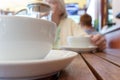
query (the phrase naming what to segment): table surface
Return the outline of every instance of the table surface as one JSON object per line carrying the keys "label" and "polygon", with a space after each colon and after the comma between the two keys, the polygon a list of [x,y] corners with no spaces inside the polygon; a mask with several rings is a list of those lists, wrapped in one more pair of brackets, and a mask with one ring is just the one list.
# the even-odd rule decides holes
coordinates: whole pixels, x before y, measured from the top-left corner
{"label": "table surface", "polygon": [[61,71],[59,75],[57,75],[57,74],[51,77],[49,77],[45,79],[37,79],[40,80],[120,80],[120,49],[107,49],[103,52],[89,53],[79,53],[79,54],[71,63],[71,64],[66,67],[66,68]]}

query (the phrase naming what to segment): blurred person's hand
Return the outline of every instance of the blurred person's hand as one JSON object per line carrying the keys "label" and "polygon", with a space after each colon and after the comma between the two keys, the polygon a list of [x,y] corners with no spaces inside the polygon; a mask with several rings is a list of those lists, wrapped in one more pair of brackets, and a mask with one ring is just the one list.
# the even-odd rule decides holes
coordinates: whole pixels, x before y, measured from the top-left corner
{"label": "blurred person's hand", "polygon": [[100,34],[94,34],[96,35],[91,35],[91,39],[93,43],[97,46],[99,47],[97,48],[101,51],[105,49],[106,47],[106,41],[104,36]]}

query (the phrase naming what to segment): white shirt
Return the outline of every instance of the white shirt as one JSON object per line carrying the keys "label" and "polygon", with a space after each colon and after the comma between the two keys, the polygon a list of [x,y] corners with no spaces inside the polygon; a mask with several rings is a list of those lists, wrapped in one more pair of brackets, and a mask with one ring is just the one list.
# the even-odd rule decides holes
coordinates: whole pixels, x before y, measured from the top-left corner
{"label": "white shirt", "polygon": [[53,49],[54,48],[58,48],[62,46],[67,45],[67,37],[70,36],[82,36],[86,35],[86,34],[82,28],[76,23],[71,19],[70,18],[66,18],[61,20],[59,25],[58,26],[56,34],[56,38],[55,41]]}

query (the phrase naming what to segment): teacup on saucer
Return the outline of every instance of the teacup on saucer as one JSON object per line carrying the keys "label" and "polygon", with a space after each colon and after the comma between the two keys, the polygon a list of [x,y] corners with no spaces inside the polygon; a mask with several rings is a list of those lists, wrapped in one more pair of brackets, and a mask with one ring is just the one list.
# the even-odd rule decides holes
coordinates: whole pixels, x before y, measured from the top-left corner
{"label": "teacup on saucer", "polygon": [[91,42],[90,36],[80,36],[78,37],[70,36],[67,38],[68,46],[75,47],[84,48],[88,48],[92,46],[96,46]]}

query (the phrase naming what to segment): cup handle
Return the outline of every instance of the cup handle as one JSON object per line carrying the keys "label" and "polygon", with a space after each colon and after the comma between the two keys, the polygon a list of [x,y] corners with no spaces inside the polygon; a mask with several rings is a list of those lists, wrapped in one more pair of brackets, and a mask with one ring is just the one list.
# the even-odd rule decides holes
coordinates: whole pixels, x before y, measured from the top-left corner
{"label": "cup handle", "polygon": [[27,13],[27,9],[22,9],[18,11],[14,14],[16,15],[20,13],[25,11],[26,15]]}

